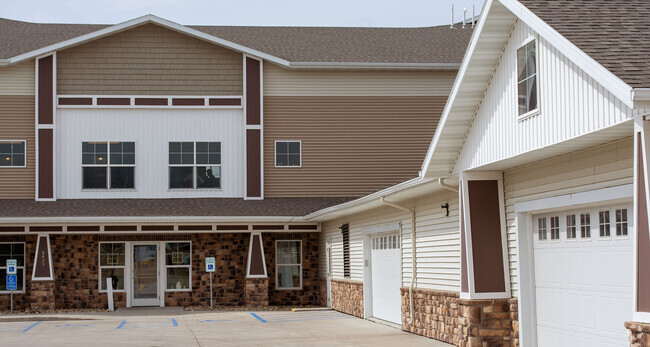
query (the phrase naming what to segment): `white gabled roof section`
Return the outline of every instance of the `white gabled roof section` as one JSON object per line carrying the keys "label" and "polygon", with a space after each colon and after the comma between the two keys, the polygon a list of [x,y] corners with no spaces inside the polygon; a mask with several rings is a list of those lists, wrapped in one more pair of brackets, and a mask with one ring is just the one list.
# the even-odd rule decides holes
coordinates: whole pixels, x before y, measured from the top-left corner
{"label": "white gabled roof section", "polygon": [[228,41],[185,26],[150,14],[140,17],[77,37],[48,46],[29,52],[1,61],[0,65],[9,65],[33,58],[52,52],[67,48],[94,40],[136,27],[144,24],[153,23],[178,32],[240,52],[270,61],[286,67],[290,66],[289,61]]}
{"label": "white gabled roof section", "polygon": [[445,177],[450,175],[472,121],[487,87],[489,80],[495,69],[511,28],[520,19],[598,82],[606,88],[627,106],[633,107],[633,89],[619,78],[601,65],[556,31],[516,0],[487,0],[483,8],[479,21],[470,41],[469,47],[463,60],[457,77],[421,169],[420,177]]}

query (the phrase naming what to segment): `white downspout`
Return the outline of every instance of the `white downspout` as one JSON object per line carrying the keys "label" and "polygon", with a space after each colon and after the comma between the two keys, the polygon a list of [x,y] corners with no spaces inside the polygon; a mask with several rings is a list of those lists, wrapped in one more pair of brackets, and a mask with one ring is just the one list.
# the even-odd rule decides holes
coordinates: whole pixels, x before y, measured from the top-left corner
{"label": "white downspout", "polygon": [[417,271],[416,254],[416,237],[415,210],[390,202],[386,201],[384,196],[380,197],[382,204],[395,208],[409,212],[411,215],[411,232],[412,254],[412,273],[411,280],[409,288],[409,298],[410,316],[409,320],[408,325],[413,325],[414,316],[413,299],[413,289],[415,281]]}
{"label": "white downspout", "polygon": [[444,188],[455,192],[458,193],[459,191],[458,187],[452,186],[445,183],[444,182],[444,178],[439,178],[438,182],[440,186]]}

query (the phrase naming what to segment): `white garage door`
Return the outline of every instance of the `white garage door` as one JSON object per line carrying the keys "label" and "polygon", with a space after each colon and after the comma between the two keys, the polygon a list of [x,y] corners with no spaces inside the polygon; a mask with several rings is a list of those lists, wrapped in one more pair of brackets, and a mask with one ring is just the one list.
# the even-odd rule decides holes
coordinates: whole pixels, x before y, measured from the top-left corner
{"label": "white garage door", "polygon": [[534,216],[534,256],[535,270],[537,331],[539,346],[622,346],[630,344],[624,323],[632,319],[632,238],[634,234],[631,206],[616,206]]}
{"label": "white garage door", "polygon": [[402,283],[401,278],[401,259],[400,238],[397,233],[387,234],[373,236],[371,240],[372,282],[372,301],[373,317],[399,324],[401,324],[401,299],[400,288]]}

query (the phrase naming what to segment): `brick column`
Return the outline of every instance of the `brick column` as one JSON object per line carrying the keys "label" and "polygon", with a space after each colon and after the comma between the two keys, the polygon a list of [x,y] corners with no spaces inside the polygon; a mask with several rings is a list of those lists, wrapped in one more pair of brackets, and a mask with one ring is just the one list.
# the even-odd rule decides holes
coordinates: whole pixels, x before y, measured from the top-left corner
{"label": "brick column", "polygon": [[268,278],[247,278],[245,284],[245,289],[244,298],[245,304],[250,305],[265,306],[269,306],[269,283]]}
{"label": "brick column", "polygon": [[29,308],[34,311],[53,310],[55,309],[55,298],[54,291],[55,285],[54,281],[29,281],[30,299]]}

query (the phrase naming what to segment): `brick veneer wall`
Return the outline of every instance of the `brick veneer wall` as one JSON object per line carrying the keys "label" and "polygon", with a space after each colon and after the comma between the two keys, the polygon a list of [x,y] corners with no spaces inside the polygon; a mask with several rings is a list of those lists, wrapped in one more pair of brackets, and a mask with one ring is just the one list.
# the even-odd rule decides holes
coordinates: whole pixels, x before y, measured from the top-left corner
{"label": "brick veneer wall", "polygon": [[269,306],[269,283],[268,278],[247,278],[245,286],[245,298],[244,300],[246,304],[260,306]]}
{"label": "brick veneer wall", "polygon": [[629,339],[631,347],[650,347],[650,323],[632,322],[625,322],[625,326],[629,331]]}
{"label": "brick veneer wall", "polygon": [[[267,269],[269,289],[269,300],[271,305],[317,305],[319,296],[318,283],[318,254],[319,233],[262,233],[263,238],[265,258]],[[302,263],[303,267],[302,274],[302,290],[280,290],[276,289],[276,265],[275,261],[276,245],[276,240],[302,240]]]}
{"label": "brick veneer wall", "polygon": [[327,278],[325,277],[319,277],[318,284],[318,305],[323,307],[327,307]]}
{"label": "brick veneer wall", "polygon": [[402,288],[402,330],[418,334],[463,347],[468,346],[510,346],[513,342],[511,327],[511,307],[516,306],[516,299],[482,300],[470,300],[460,299],[458,293],[420,289],[413,289],[414,303],[414,322],[409,326],[410,318],[409,288]]}
{"label": "brick veneer wall", "polygon": [[344,280],[332,279],[331,284],[331,291],[332,309],[364,319],[363,285],[363,282]]}

